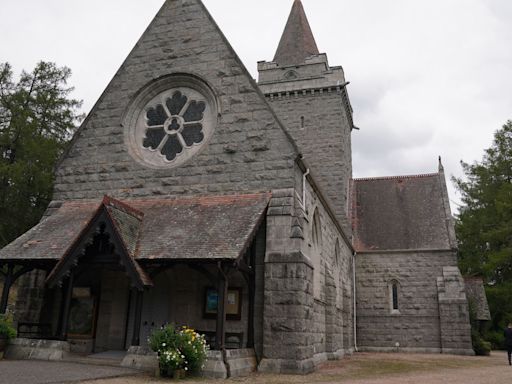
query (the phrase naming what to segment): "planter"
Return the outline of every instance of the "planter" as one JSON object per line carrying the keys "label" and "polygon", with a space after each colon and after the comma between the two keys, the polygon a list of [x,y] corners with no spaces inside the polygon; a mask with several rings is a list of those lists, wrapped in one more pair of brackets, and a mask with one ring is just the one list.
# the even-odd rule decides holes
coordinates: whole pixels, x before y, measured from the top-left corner
{"label": "planter", "polygon": [[175,370],[172,375],[173,379],[178,380],[185,379],[186,377],[186,371],[182,369],[178,369],[180,370]]}
{"label": "planter", "polygon": [[177,380],[185,379],[187,375],[187,371],[183,369],[173,370],[159,367],[157,371],[157,375],[155,376],[164,378],[166,377],[171,378]]}

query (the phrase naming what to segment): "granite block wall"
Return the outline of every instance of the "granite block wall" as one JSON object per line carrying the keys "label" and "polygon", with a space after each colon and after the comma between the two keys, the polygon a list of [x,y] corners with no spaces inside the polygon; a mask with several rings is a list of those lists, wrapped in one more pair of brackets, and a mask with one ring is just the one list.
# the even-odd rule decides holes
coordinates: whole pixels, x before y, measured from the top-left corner
{"label": "granite block wall", "polygon": [[[360,350],[392,351],[397,350],[425,352],[442,352],[443,335],[446,331],[461,340],[460,335],[455,336],[446,324],[453,324],[452,327],[469,326],[469,322],[461,321],[461,316],[449,318],[445,316],[442,302],[439,298],[438,281],[447,267],[458,271],[455,251],[382,252],[359,253],[356,260],[357,282],[357,332],[358,346]],[[398,282],[398,310],[393,310],[392,305],[391,287],[393,281]],[[446,312],[460,311],[449,303]]]}

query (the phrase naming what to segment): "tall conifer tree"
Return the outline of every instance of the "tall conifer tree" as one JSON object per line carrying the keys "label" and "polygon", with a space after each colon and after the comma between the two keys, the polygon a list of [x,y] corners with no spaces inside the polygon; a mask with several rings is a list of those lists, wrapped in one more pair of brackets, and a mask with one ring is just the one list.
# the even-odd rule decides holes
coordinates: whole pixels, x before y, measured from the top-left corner
{"label": "tall conifer tree", "polygon": [[38,222],[51,199],[52,194],[54,166],[68,143],[77,124],[82,117],[78,112],[82,102],[69,98],[73,89],[66,84],[72,72],[66,67],[61,68],[52,63],[40,62],[31,73],[23,71],[16,82],[11,66],[7,63],[0,63],[0,247],[6,245]]}

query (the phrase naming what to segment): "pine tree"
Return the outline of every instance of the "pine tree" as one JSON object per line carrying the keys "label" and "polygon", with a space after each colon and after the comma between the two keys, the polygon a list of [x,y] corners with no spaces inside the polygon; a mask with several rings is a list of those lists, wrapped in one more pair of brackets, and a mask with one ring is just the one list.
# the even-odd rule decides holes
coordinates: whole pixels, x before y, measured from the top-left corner
{"label": "pine tree", "polygon": [[69,98],[73,88],[66,86],[72,71],[65,67],[61,68],[52,63],[40,62],[31,73],[23,71],[16,82],[11,67],[8,63],[0,64],[0,247],[6,245],[38,222],[51,199],[52,195],[54,166],[68,143],[77,124],[82,117],[78,112],[82,102]]}
{"label": "pine tree", "polygon": [[512,321],[512,121],[508,121],[502,128],[496,132],[492,146],[486,150],[482,161],[472,164],[462,163],[466,179],[453,179],[462,195],[463,206],[459,213],[456,227],[460,253],[459,262],[462,272],[468,275],[478,275],[483,276],[486,282],[486,289],[492,316],[492,328],[497,332],[504,327],[507,322]]}

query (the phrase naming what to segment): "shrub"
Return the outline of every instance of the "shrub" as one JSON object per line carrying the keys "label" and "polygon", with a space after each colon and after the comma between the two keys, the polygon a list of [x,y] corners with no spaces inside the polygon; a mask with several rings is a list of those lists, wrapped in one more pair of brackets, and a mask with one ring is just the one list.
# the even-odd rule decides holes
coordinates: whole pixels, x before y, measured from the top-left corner
{"label": "shrub", "polygon": [[501,350],[505,349],[504,336],[504,335],[502,330],[498,331],[493,330],[486,332],[484,335],[486,340],[488,340],[491,344],[493,349],[497,350]]}
{"label": "shrub", "polygon": [[491,351],[491,343],[486,341],[482,339],[479,333],[473,330],[472,331],[472,344],[476,355],[483,356],[489,356]]}
{"label": "shrub", "polygon": [[158,353],[160,370],[163,375],[170,375],[179,370],[183,370],[189,373],[197,373],[202,369],[205,361],[208,348],[205,341],[204,337],[196,332],[192,329],[185,326],[177,329],[173,325],[168,325],[154,332],[149,339],[149,345],[152,350]]}
{"label": "shrub", "polygon": [[16,337],[16,331],[13,327],[12,324],[12,320],[9,316],[0,314],[0,337],[4,337],[8,339],[8,340]]}

